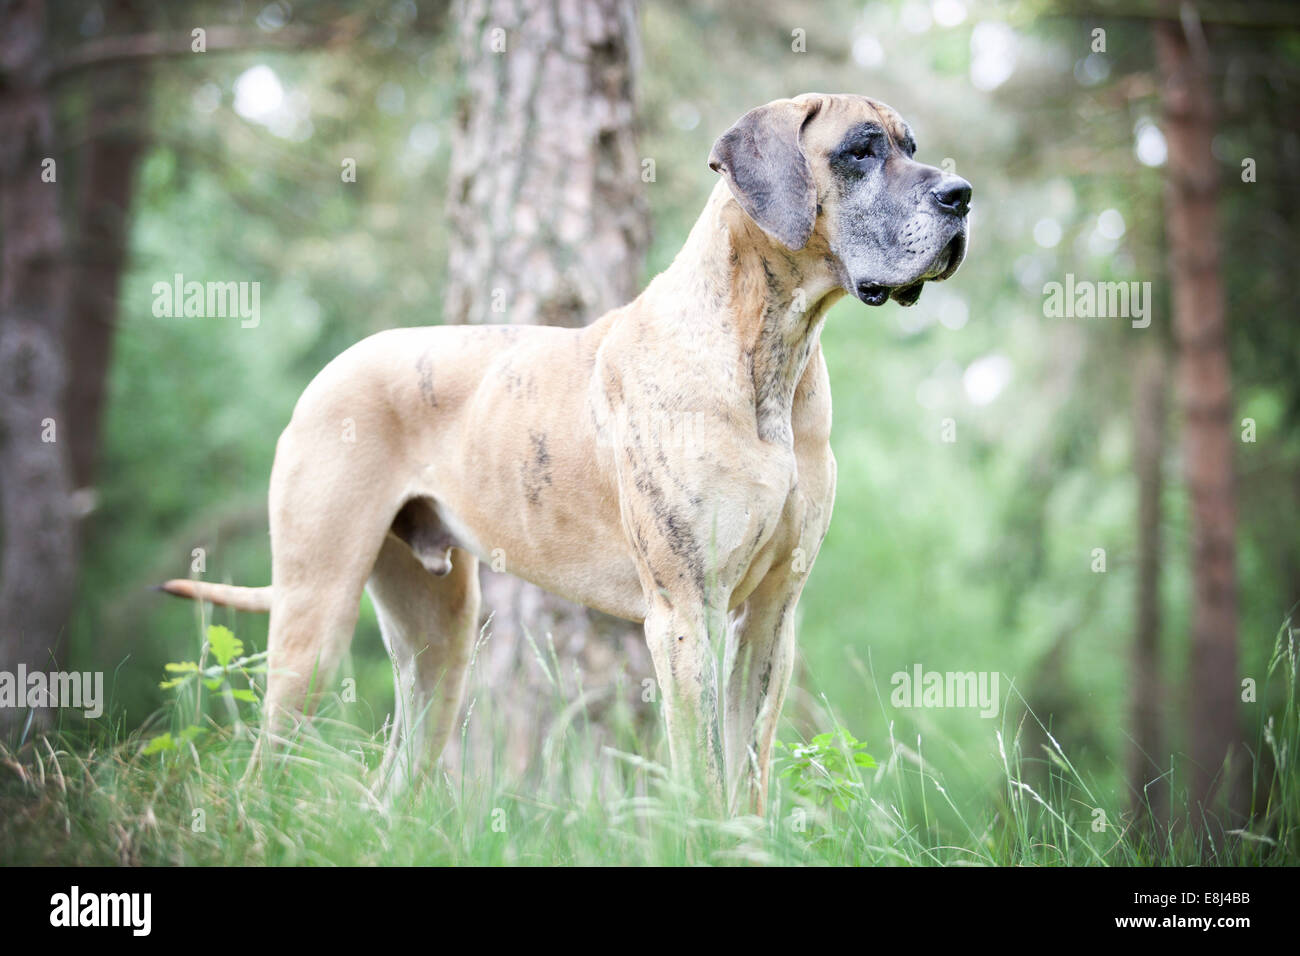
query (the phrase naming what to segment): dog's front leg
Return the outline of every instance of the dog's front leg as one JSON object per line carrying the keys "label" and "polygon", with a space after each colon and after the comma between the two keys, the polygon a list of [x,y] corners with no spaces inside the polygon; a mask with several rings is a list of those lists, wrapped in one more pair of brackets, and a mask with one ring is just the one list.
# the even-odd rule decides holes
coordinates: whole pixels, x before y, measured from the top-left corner
{"label": "dog's front leg", "polygon": [[729,631],[724,661],[726,760],[731,811],[764,813],[774,739],[795,659],[795,608],[802,582],[784,569],[771,571],[745,603]]}
{"label": "dog's front leg", "polygon": [[713,611],[690,601],[674,602],[668,595],[658,594],[652,597],[645,623],[645,633],[655,668],[665,715],[672,764],[677,777],[703,794],[710,808],[718,813],[725,807],[723,755],[717,699],[717,676],[710,630],[720,630],[725,618],[725,612]]}

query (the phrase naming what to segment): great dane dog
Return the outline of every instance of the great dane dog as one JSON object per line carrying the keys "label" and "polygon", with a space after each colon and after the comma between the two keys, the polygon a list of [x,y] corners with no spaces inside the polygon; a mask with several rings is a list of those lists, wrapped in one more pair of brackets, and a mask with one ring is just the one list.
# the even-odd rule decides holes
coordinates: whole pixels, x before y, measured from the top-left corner
{"label": "great dane dog", "polygon": [[[733,812],[763,809],[775,731],[795,659],[795,606],[830,521],[837,471],[830,445],[831,393],[819,339],[826,311],[847,292],[871,306],[916,303],[924,282],[948,279],[966,254],[969,182],[915,160],[912,131],[891,107],[864,96],[807,94],[752,109],[715,142],[708,164],[722,176],[674,262],[633,301],[584,327],[452,326],[395,329],[372,335],[338,356],[306,387],[277,446],[269,493],[273,585],[246,589],[178,579],[163,586],[172,593],[271,614],[266,708],[270,719],[298,716],[324,686],[352,637],[363,589],[368,586],[397,675],[397,711],[387,762],[391,778],[406,781],[436,761],[457,716],[479,621],[478,561],[498,558],[509,572],[566,598],[643,625],[659,683],[673,767]],[[712,639],[725,640],[722,714],[718,710]]]}

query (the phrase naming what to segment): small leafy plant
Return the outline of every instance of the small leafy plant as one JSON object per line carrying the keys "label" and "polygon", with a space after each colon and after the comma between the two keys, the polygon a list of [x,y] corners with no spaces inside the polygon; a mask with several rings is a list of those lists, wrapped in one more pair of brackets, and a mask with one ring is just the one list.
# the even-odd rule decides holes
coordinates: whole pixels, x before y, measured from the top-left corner
{"label": "small leafy plant", "polygon": [[[166,663],[165,670],[175,675],[159,684],[162,689],[176,691],[179,695],[192,686],[196,696],[194,721],[174,735],[168,732],[152,737],[140,753],[147,755],[176,750],[193,741],[206,730],[198,724],[202,708],[202,689],[221,695],[235,726],[240,724],[238,702],[257,704],[258,699],[252,687],[252,675],[266,673],[266,651],[245,656],[243,644],[226,626],[212,625],[207,628],[207,638],[200,654],[200,662],[183,661]],[[234,686],[235,677],[241,677],[249,686]],[[209,652],[215,663],[207,664]]]}
{"label": "small leafy plant", "polygon": [[866,745],[846,730],[840,729],[833,732],[818,734],[809,743],[788,745],[777,740],[776,747],[789,755],[783,759],[779,775],[800,796],[818,803],[828,799],[838,809],[845,810],[849,800],[859,796],[864,787],[852,767],[876,768],[876,760],[864,749]]}

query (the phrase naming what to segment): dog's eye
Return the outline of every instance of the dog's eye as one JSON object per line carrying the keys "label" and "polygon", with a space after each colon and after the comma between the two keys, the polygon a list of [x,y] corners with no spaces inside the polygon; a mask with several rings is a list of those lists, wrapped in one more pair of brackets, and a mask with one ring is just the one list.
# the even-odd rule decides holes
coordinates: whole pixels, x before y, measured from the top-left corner
{"label": "dog's eye", "polygon": [[888,155],[889,143],[882,130],[866,128],[853,131],[835,151],[832,156],[832,163],[843,175],[855,177],[864,175],[876,166],[876,161]]}
{"label": "dog's eye", "polygon": [[875,155],[872,142],[868,139],[850,147],[848,151],[849,156],[856,160],[864,160]]}

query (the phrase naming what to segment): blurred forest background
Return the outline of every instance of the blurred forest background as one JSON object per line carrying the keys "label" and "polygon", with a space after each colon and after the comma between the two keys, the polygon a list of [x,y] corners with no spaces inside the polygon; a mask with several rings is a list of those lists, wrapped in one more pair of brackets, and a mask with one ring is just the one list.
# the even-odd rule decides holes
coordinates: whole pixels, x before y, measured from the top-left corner
{"label": "blurred forest background", "polygon": [[[204,580],[268,583],[265,493],[276,440],[305,384],[335,354],[375,330],[448,321],[587,321],[631,295],[673,259],[716,179],[705,163],[713,140],[751,106],[806,91],[865,93],[895,106],[914,127],[922,162],[948,164],[974,185],[971,252],[953,281],[927,287],[917,307],[869,309],[848,297],[829,316],[822,339],[834,390],[838,497],[832,526],[801,603],[800,660],[782,739],[824,731],[826,707],[879,757],[890,742],[937,767],[959,808],[994,800],[999,730],[1014,735],[1027,706],[1104,791],[1137,794],[1169,771],[1202,800],[1244,768],[1264,715],[1289,689],[1266,679],[1279,628],[1300,596],[1300,327],[1296,322],[1297,206],[1289,191],[1300,160],[1300,9],[1288,4],[937,0],[748,3],[377,0],[373,2],[2,0],[4,324],[0,324],[0,485],[5,496],[1,663],[105,671],[115,720],[134,728],[161,705],[163,664],[196,654],[195,608],[150,590],[163,579],[189,576],[200,548]],[[584,668],[586,686],[615,684],[635,708],[649,660],[625,630],[545,608],[515,593],[500,592],[501,625],[546,634]],[[892,706],[890,674],[926,670],[1000,672],[1006,707],[1000,715]],[[1043,284],[1075,279],[1151,283],[1151,322],[1045,316]],[[186,280],[260,282],[261,323],[154,315],[154,283]],[[347,666],[359,690],[347,717],[377,730],[393,706],[389,665],[367,602]],[[503,635],[475,691],[474,723],[512,719],[510,681],[537,684],[540,670],[527,644]],[[507,245],[525,218],[491,203],[516,202],[542,224],[575,192],[591,218],[541,251]],[[548,24],[581,69],[519,79],[536,36],[519,24]],[[485,316],[491,289],[526,277],[481,266],[478,252],[499,244],[540,291]],[[215,611],[252,647],[265,644],[266,618]],[[46,416],[58,420],[58,442],[33,452]],[[503,168],[520,171],[511,194],[490,177]],[[504,55],[485,38],[496,23],[508,28]],[[57,183],[42,182],[41,157],[56,159]],[[192,51],[193,28],[205,28],[206,53]],[[597,101],[602,128],[581,127]]]}

